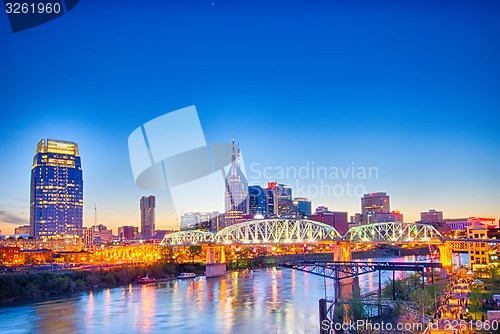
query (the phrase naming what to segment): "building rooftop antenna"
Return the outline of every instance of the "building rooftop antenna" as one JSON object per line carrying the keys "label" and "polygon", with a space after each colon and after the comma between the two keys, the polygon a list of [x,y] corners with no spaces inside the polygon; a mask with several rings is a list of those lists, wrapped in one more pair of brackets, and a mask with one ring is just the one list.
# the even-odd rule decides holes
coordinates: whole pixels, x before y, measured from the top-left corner
{"label": "building rooftop antenna", "polygon": [[95,211],[94,224],[94,232],[97,225],[97,213],[96,204],[95,202],[95,206],[94,211]]}

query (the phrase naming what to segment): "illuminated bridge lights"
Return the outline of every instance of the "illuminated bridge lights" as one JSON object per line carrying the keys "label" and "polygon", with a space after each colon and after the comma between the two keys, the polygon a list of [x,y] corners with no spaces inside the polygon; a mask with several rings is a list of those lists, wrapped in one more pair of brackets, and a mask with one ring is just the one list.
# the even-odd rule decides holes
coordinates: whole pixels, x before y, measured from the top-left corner
{"label": "illuminated bridge lights", "polygon": [[313,242],[318,242],[330,240],[340,240],[342,237],[333,227],[319,222],[305,220],[291,219],[267,219],[263,220],[255,220],[232,225],[221,230],[215,236],[216,243],[245,244],[277,244]]}
{"label": "illuminated bridge lights", "polygon": [[344,237],[344,240],[354,242],[377,243],[442,243],[443,237],[433,226],[425,224],[421,224],[397,222],[389,222],[385,223],[376,223],[352,227],[349,230]]}
{"label": "illuminated bridge lights", "polygon": [[382,243],[399,244],[427,243],[441,244],[445,241],[442,235],[431,225],[399,222],[390,222],[376,223],[352,227],[343,237],[331,226],[315,221],[292,219],[266,219],[245,222],[229,226],[216,233],[197,231],[184,231],[176,232],[166,235],[160,245],[190,245],[208,243],[215,243],[222,245],[242,244],[247,245],[272,244],[319,243],[329,241],[345,241],[355,243],[378,244]]}
{"label": "illuminated bridge lights", "polygon": [[193,230],[188,231],[181,231],[168,234],[164,237],[160,245],[164,246],[167,245],[194,245],[202,243],[213,243],[215,240],[215,234],[210,232],[201,231]]}
{"label": "illuminated bridge lights", "polygon": [[308,242],[316,242],[336,240],[341,240],[342,236],[331,226],[319,222],[313,221],[293,219],[267,219],[265,220],[255,220],[232,225],[223,229],[216,234],[200,231],[183,231],[167,234],[162,241],[160,245],[184,245],[206,243],[215,243],[223,245],[240,244],[252,245],[263,244],[288,244]]}

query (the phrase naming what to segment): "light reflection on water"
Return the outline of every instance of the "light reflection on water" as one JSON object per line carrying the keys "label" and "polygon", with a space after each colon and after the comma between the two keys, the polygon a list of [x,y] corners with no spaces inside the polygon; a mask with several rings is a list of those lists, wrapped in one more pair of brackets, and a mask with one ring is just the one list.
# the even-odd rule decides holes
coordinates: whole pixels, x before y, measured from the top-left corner
{"label": "light reflection on water", "polygon": [[[251,333],[318,333],[318,300],[325,295],[325,283],[328,296],[333,296],[333,281],[318,276],[294,270],[270,268],[253,277],[243,273],[229,273],[223,278],[206,279],[205,277],[139,286],[134,285],[79,294],[41,302],[27,303],[15,306],[0,308],[0,319],[3,333],[128,333],[132,332],[145,333],[236,333],[240,334]],[[360,284],[363,292],[378,289],[378,272],[360,276]],[[415,261],[414,257],[387,259],[376,259],[376,261]],[[390,271],[381,275],[383,284],[393,275]]]}

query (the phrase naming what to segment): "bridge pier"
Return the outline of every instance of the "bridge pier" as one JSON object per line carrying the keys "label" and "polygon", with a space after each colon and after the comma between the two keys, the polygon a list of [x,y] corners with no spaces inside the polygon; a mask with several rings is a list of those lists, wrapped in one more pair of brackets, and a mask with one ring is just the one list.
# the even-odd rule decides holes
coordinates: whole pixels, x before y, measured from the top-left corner
{"label": "bridge pier", "polygon": [[337,243],[334,247],[333,261],[339,261],[348,262],[352,261],[351,244],[352,243],[348,242],[340,241],[341,242],[337,242]]}
{"label": "bridge pier", "polygon": [[206,264],[205,262],[206,270],[206,277],[208,278],[222,276],[226,275],[226,264],[225,251],[224,246],[210,246],[206,248]]}
{"label": "bridge pier", "polygon": [[448,275],[453,274],[453,256],[452,249],[450,245],[446,243],[439,245],[438,246],[440,254],[440,261],[443,267],[441,271],[441,279],[445,279]]}
{"label": "bridge pier", "polygon": [[[335,289],[335,294],[336,298],[341,298],[342,294],[349,295],[353,295],[360,292],[359,284],[359,279],[357,276],[353,277],[345,278],[346,274],[337,270],[335,274],[336,278]],[[351,242],[339,241],[334,247],[333,261],[352,262]]]}

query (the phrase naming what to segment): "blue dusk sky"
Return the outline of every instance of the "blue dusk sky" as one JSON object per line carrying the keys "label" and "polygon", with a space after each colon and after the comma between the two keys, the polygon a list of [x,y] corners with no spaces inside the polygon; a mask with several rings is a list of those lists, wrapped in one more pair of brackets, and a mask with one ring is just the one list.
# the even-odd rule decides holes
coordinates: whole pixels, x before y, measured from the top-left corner
{"label": "blue dusk sky", "polygon": [[[249,181],[262,185],[274,181],[291,185],[297,196],[310,197],[314,207],[321,205],[353,214],[360,211],[360,193],[386,191],[391,197],[391,209],[401,211],[409,223],[419,219],[419,212],[434,209],[443,210],[446,218],[480,216],[500,218],[500,130],[500,2],[494,1],[178,1],[81,1],[72,11],[54,20],[29,30],[12,34],[6,13],[0,13],[1,69],[0,82],[1,148],[0,231],[13,234],[13,227],[29,223],[30,171],[37,142],[44,137],[76,142],[79,146],[84,174],[84,226],[94,223],[94,203],[97,207],[98,221],[116,230],[119,225],[140,225],[139,197],[151,194],[157,195],[157,228],[175,228],[177,215],[169,191],[146,191],[135,186],[128,155],[128,136],[139,126],[170,111],[195,104],[207,143],[230,142],[234,136],[242,151]],[[214,205],[213,210],[223,209],[223,193]],[[318,166],[322,172],[321,177],[311,175]]]}

